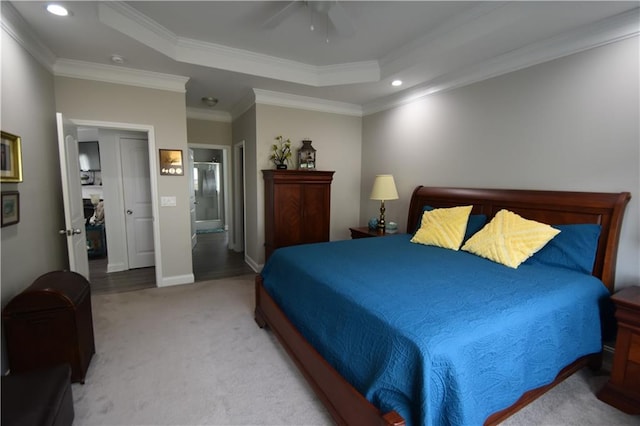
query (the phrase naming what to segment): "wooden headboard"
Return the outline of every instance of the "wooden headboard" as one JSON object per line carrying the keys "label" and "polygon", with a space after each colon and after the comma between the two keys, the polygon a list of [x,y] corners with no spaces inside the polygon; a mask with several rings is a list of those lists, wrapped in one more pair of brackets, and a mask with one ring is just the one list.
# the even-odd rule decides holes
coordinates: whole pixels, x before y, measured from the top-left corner
{"label": "wooden headboard", "polygon": [[599,224],[602,228],[592,274],[601,279],[610,292],[613,292],[618,244],[625,207],[631,197],[630,192],[610,193],[521,190],[454,188],[418,186],[413,192],[408,213],[407,232],[413,233],[423,211],[423,206],[428,205],[436,208],[473,205],[473,214],[485,214],[490,220],[500,209],[507,209],[525,218],[553,225],[585,223]]}

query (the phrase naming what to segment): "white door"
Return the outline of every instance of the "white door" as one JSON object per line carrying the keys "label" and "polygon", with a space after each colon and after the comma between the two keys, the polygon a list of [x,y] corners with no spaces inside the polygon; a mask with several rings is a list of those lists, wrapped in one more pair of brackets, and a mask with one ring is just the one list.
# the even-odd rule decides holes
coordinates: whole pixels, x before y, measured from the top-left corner
{"label": "white door", "polygon": [[148,145],[147,140],[134,139],[121,137],[120,142],[125,213],[125,221],[129,269],[148,267],[154,265],[153,218],[150,184],[150,175]]}
{"label": "white door", "polygon": [[194,166],[194,151],[189,148],[188,163],[189,161],[187,170],[190,172],[189,186],[190,194],[189,201],[190,199],[190,208],[191,230],[191,243],[192,249],[196,247],[197,242],[196,221],[196,205],[195,188],[194,181],[197,179],[196,170]]}
{"label": "white door", "polygon": [[85,222],[80,175],[77,135],[77,129],[72,123],[65,119],[61,113],[56,114],[63,199],[65,222],[65,228],[59,231],[67,240],[69,263],[69,269],[80,274],[89,280],[89,268],[87,248]]}

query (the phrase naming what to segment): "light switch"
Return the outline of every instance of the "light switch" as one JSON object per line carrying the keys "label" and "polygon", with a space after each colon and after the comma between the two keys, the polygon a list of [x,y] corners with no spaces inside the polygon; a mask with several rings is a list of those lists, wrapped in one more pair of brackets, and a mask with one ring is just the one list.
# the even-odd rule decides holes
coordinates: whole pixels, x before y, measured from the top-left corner
{"label": "light switch", "polygon": [[164,207],[172,207],[176,206],[176,197],[174,196],[161,196],[161,206]]}

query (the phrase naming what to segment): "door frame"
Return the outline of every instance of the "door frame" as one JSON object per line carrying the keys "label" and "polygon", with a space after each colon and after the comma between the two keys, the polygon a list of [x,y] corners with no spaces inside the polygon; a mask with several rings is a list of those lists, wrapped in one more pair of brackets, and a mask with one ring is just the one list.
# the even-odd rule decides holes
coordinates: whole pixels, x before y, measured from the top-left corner
{"label": "door frame", "polygon": [[230,204],[229,199],[231,191],[230,186],[231,179],[230,178],[230,170],[231,168],[229,152],[230,146],[226,145],[207,144],[195,143],[188,143],[188,148],[195,149],[209,149],[222,150],[223,178],[223,190],[224,194],[223,198],[224,206],[225,228],[231,235],[233,232],[233,225],[234,221],[230,212]]}
{"label": "door frame", "polygon": [[[189,207],[190,217],[191,239],[191,248],[192,250],[196,247],[197,243],[197,238],[195,212],[195,192],[192,174],[189,178]],[[192,148],[188,146],[188,154],[187,159],[189,167],[188,168],[189,172],[192,172],[194,167],[194,153]]]}
{"label": "door frame", "polygon": [[233,177],[234,195],[234,221],[239,224],[242,223],[242,227],[238,226],[233,234],[233,246],[229,246],[236,252],[241,252],[245,250],[246,244],[246,214],[245,210],[246,202],[246,193],[245,144],[245,140],[241,140],[233,145],[234,169]]}
{"label": "door frame", "polygon": [[127,123],[67,118],[73,125],[83,127],[93,127],[106,129],[145,132],[147,133],[147,140],[149,161],[150,181],[152,204],[153,226],[154,249],[156,286],[163,282],[160,232],[158,194],[158,183],[157,176],[159,175],[158,166],[156,159],[156,146],[154,126],[148,125]]}

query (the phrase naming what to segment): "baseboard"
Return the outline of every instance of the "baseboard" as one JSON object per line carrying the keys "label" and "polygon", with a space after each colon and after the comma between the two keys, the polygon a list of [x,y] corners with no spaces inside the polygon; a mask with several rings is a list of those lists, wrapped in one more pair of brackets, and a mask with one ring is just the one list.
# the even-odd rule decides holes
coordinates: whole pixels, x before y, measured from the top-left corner
{"label": "baseboard", "polygon": [[177,276],[167,277],[163,277],[159,283],[158,282],[158,287],[166,287],[170,286],[186,284],[190,284],[195,282],[195,278],[193,273],[187,274]]}
{"label": "baseboard", "polygon": [[108,263],[107,266],[107,273],[117,272],[126,271],[127,269],[126,265],[123,263]]}
{"label": "baseboard", "polygon": [[264,265],[256,262],[249,256],[248,256],[245,251],[245,263],[247,263],[253,271],[257,273],[261,272],[262,269]]}

